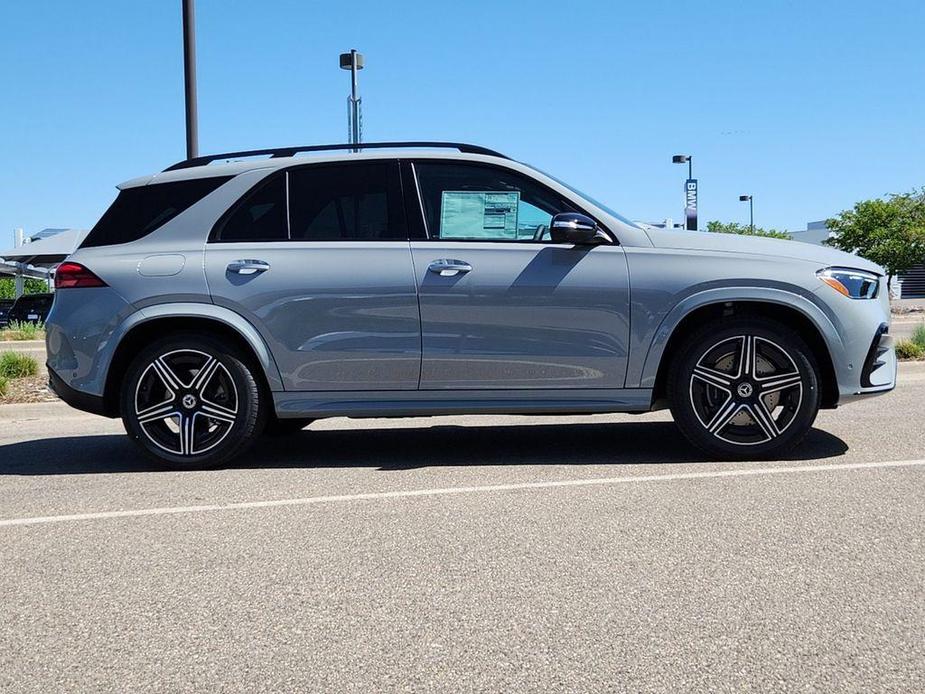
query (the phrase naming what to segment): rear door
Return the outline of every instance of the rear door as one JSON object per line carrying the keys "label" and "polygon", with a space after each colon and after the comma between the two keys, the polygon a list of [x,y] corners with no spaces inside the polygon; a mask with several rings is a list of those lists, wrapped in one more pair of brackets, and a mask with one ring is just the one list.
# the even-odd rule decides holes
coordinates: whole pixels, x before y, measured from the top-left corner
{"label": "rear door", "polygon": [[426,240],[412,240],[422,318],[422,389],[622,389],[625,382],[629,328],[629,281],[625,255],[618,243],[584,247],[550,241],[549,225],[554,213],[582,210],[536,180],[506,167],[464,161],[427,159],[406,167],[406,189],[417,188],[420,207],[408,214],[424,224]]}
{"label": "rear door", "polygon": [[261,332],[277,362],[287,391],[404,390],[417,389],[420,370],[420,325],[413,269],[402,203],[397,160],[368,160],[364,161],[310,164],[271,174],[240,200],[216,225],[206,249],[206,273],[213,301],[243,315]]}

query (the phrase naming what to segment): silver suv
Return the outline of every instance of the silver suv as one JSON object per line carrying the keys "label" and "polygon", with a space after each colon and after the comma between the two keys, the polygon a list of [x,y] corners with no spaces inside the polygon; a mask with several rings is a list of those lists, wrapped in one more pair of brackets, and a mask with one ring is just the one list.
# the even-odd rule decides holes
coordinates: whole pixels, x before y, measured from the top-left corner
{"label": "silver suv", "polygon": [[47,324],[48,367],[52,389],[74,407],[123,420],[128,435],[147,453],[169,466],[219,466],[245,450],[265,429],[295,432],[321,416],[384,417],[472,413],[571,414],[649,411],[668,407],[686,438],[715,458],[775,456],[801,442],[820,410],[894,388],[896,369],[882,269],[862,258],[797,242],[643,228],[557,179],[482,147],[445,143],[377,143],[351,153],[349,145],[235,152],[181,162],[157,174],[129,181],[77,251],[56,270],[56,297]]}

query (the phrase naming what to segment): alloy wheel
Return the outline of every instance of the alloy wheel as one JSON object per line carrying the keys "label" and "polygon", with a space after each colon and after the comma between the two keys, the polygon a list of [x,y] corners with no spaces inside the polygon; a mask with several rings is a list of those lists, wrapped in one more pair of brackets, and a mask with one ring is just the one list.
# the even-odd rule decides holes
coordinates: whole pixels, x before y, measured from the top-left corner
{"label": "alloy wheel", "polygon": [[697,362],[690,377],[690,397],[694,412],[702,426],[715,437],[730,444],[745,446],[764,444],[781,436],[794,421],[802,403],[804,380],[794,360],[782,347],[771,340],[753,335],[739,335],[724,339],[706,350]]}
{"label": "alloy wheel", "polygon": [[175,455],[192,456],[204,453],[214,448],[228,436],[237,420],[239,405],[237,389],[229,371],[218,359],[202,351],[190,349],[182,349],[168,352],[157,357],[143,370],[137,384],[134,399],[134,414],[141,431],[154,445]]}

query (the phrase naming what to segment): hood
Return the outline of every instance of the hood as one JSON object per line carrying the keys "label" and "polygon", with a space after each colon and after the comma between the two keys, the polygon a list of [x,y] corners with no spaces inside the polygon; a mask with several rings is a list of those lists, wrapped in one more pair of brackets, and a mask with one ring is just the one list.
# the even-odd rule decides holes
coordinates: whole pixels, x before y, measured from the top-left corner
{"label": "hood", "polygon": [[811,262],[823,267],[832,266],[853,268],[885,275],[884,269],[875,263],[856,255],[825,246],[796,241],[744,235],[651,228],[645,230],[656,248],[684,249],[741,254],[779,257],[783,259]]}

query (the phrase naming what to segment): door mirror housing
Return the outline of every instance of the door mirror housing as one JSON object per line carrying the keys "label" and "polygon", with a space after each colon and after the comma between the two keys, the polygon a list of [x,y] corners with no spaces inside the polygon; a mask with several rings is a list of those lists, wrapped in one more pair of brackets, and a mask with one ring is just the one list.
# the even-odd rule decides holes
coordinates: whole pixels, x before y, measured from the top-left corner
{"label": "door mirror housing", "polygon": [[581,213],[568,212],[556,214],[552,219],[550,225],[550,237],[554,243],[570,243],[584,245],[592,245],[609,242],[609,238],[593,219]]}

